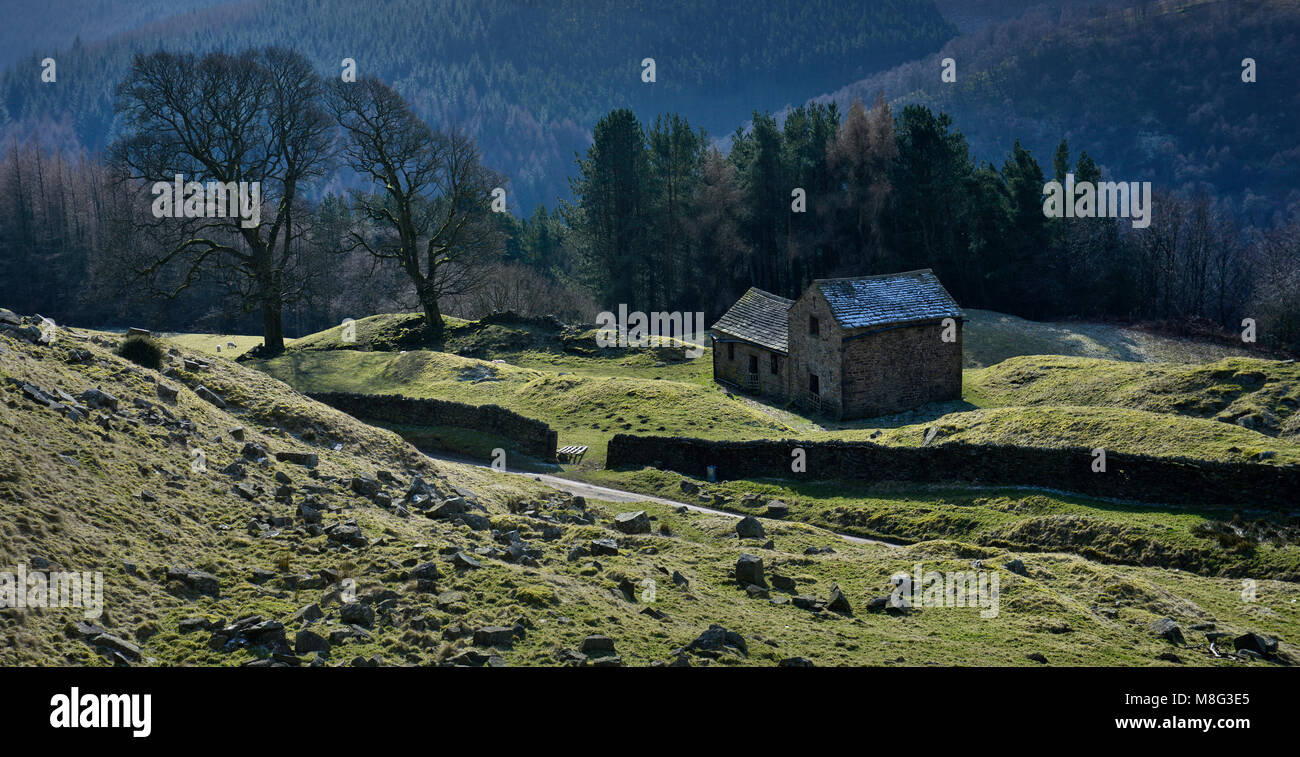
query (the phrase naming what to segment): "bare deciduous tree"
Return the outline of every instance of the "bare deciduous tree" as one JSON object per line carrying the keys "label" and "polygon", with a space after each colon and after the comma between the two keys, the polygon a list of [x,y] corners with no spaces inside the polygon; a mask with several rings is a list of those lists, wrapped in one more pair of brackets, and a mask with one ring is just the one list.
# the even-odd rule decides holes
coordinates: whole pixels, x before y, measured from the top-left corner
{"label": "bare deciduous tree", "polygon": [[433,130],[416,116],[398,93],[374,77],[352,82],[337,81],[330,90],[329,109],[344,132],[341,152],[350,168],[382,189],[372,193],[354,192],[355,205],[365,223],[351,231],[351,249],[362,248],[377,258],[395,260],[412,281],[425,315],[430,338],[439,339],[444,331],[439,299],[467,294],[482,280],[488,265],[498,257],[504,245],[503,233],[491,214],[492,191],[504,183],[499,175],[485,167],[471,138],[459,129]]}
{"label": "bare deciduous tree", "polygon": [[152,218],[138,214],[133,222],[143,231],[166,241],[163,254],[148,257],[135,271],[156,295],[173,298],[209,273],[237,284],[245,309],[262,311],[266,355],[277,355],[284,349],[283,306],[296,296],[293,273],[297,248],[293,239],[303,231],[293,223],[302,183],[322,173],[328,160],[330,120],[321,106],[322,82],[305,58],[296,52],[272,48],[236,54],[214,53],[201,56],[160,51],[135,57],[129,74],[117,91],[116,111],[124,118],[127,132],[110,147],[110,154],[126,180],[137,186],[170,181],[179,173],[186,181],[228,183],[260,182],[262,206],[274,209],[251,227],[238,214],[192,218]]}

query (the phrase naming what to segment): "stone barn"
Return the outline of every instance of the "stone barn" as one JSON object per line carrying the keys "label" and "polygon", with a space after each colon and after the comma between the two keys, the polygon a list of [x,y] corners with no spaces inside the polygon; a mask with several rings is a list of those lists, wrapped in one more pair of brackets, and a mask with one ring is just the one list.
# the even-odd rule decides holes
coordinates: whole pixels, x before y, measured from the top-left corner
{"label": "stone barn", "polygon": [[712,328],[715,379],[778,401],[791,401],[802,408],[842,419],[886,415],[935,401],[953,400],[961,398],[962,338],[963,313],[930,269],[886,275],[815,280],[794,302],[752,287]]}
{"label": "stone barn", "polygon": [[782,401],[789,397],[788,344],[788,312],[794,301],[751,287],[721,318],[710,330],[713,341],[713,366],[715,380],[735,385],[749,392]]}

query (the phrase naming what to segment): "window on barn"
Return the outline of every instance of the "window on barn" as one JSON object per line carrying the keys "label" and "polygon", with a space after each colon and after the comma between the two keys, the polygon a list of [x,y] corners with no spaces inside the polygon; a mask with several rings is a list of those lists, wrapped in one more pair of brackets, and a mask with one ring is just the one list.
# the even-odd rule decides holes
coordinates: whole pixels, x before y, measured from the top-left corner
{"label": "window on barn", "polygon": [[757,355],[749,355],[749,373],[754,374],[758,373],[758,359]]}
{"label": "window on barn", "polygon": [[779,363],[779,359],[777,355],[773,354],[770,359],[770,371],[773,375],[778,374]]}
{"label": "window on barn", "polygon": [[819,335],[819,323],[817,318],[810,316],[809,321],[809,335]]}
{"label": "window on barn", "polygon": [[728,342],[728,360],[735,360],[735,342]]}
{"label": "window on barn", "polygon": [[809,373],[809,392],[814,395],[820,395],[819,381],[819,377],[815,374]]}

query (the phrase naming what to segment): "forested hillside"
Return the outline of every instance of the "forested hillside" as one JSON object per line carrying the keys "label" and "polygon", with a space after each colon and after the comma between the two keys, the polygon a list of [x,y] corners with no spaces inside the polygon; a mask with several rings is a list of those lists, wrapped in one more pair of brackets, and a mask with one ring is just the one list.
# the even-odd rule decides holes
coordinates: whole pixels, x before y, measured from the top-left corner
{"label": "forested hillside", "polygon": [[[593,123],[610,108],[630,107],[643,117],[666,110],[683,113],[712,133],[728,133],[755,108],[776,109],[937,49],[954,32],[928,0],[879,0],[866,4],[813,0],[768,0],[741,8],[728,0],[663,3],[652,0],[584,0],[559,4],[540,0],[393,0],[386,2],[260,0],[219,5],[184,16],[169,18],[108,39],[48,53],[58,61],[58,83],[44,85],[38,77],[41,54],[31,54],[0,76],[0,121],[7,136],[34,136],[63,148],[103,148],[112,132],[112,94],[135,53],[159,48],[198,52],[291,44],[324,72],[336,75],[344,58],[356,59],[359,75],[376,75],[396,88],[428,122],[438,127],[455,121],[468,127],[492,166],[506,174],[512,187],[512,207],[526,212],[565,194],[575,152],[586,148]],[[656,60],[655,83],[643,83],[641,62],[647,57]]]}
{"label": "forested hillside", "polygon": [[[1293,51],[1300,28],[1300,5],[1282,0],[1147,1],[1107,11],[1098,5],[1081,12],[1035,10],[1021,18],[983,26],[979,32],[954,39],[941,52],[846,86],[819,100],[834,100],[844,107],[856,97],[868,101],[881,91],[890,102],[921,103],[950,114],[966,135],[975,158],[1000,162],[1015,138],[1042,160],[1062,138],[1099,159],[1104,173],[1117,179],[1151,181],[1157,186],[1189,193],[1203,190],[1219,199],[1244,223],[1268,226],[1300,205],[1294,167],[1300,144],[1300,87],[1296,86]],[[940,59],[950,57],[956,61],[957,82],[940,82]],[[1243,58],[1256,62],[1256,82],[1242,82]]]}
{"label": "forested hillside", "polygon": [[0,67],[8,67],[30,55],[39,53],[41,57],[74,46],[78,40],[85,42],[103,40],[148,24],[218,4],[226,0],[135,0],[129,3],[109,2],[102,0],[45,0],[39,3],[13,3],[5,9],[4,22],[0,27]]}

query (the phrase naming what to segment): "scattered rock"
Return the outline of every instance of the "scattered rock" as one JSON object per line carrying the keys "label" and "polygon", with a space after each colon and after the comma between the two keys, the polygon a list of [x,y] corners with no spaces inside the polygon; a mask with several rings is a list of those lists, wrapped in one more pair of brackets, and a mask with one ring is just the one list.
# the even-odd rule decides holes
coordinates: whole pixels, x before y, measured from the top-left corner
{"label": "scattered rock", "polygon": [[340,610],[340,618],[344,623],[369,628],[373,626],[374,620],[374,610],[369,604],[357,601],[343,604]]}
{"label": "scattered rock", "polygon": [[323,618],[323,612],[318,604],[313,603],[305,606],[296,611],[291,617],[292,621],[304,624],[313,622]]}
{"label": "scattered rock", "polygon": [[197,396],[215,406],[223,409],[227,407],[227,403],[220,395],[200,384],[194,391]]}
{"label": "scattered rock", "polygon": [[763,562],[760,557],[748,554],[741,554],[735,568],[735,578],[743,586],[751,584],[763,587],[767,586],[764,577]]}
{"label": "scattered rock", "polygon": [[453,497],[445,500],[431,509],[426,513],[427,517],[434,519],[448,519],[463,515],[466,511],[466,503],[464,499],[460,497]]}
{"label": "scattered rock", "polygon": [[425,581],[434,581],[441,577],[436,564],[432,562],[426,562],[411,569],[408,575],[408,580]]}
{"label": "scattered rock", "polygon": [[474,645],[490,647],[508,646],[512,643],[514,636],[514,629],[506,627],[490,626],[474,630],[473,641]]}
{"label": "scattered rock", "polygon": [[613,640],[607,636],[599,635],[591,635],[584,638],[580,646],[580,651],[584,654],[590,656],[603,656],[615,654],[615,645]]}
{"label": "scattered rock", "polygon": [[294,650],[296,654],[302,655],[314,652],[324,654],[328,654],[331,648],[330,642],[324,637],[312,631],[304,629],[298,632],[295,638]]}
{"label": "scattered rock", "polygon": [[120,655],[128,661],[138,661],[141,657],[141,649],[134,644],[119,637],[105,633],[101,633],[88,641],[89,645],[101,650],[107,649]]}
{"label": "scattered rock", "polygon": [[777,519],[782,519],[788,517],[789,513],[789,506],[785,503],[779,500],[771,500],[767,505],[765,513],[765,517]]}
{"label": "scattered rock", "polygon": [[743,636],[716,624],[711,624],[708,629],[685,647],[689,651],[719,652],[729,649],[738,651],[748,657],[747,645]]}
{"label": "scattered rock", "polygon": [[752,516],[746,516],[737,522],[736,529],[737,535],[742,538],[764,538],[766,534],[764,529],[760,521]]}
{"label": "scattered rock", "polygon": [[643,510],[640,511],[618,513],[614,519],[614,527],[619,531],[625,534],[648,534],[651,530],[651,522],[647,513]]}
{"label": "scattered rock", "polygon": [[368,540],[357,525],[345,524],[334,528],[328,532],[328,539],[333,542],[358,548],[367,546]]}
{"label": "scattered rock", "polygon": [[1178,645],[1185,645],[1185,640],[1180,628],[1176,622],[1170,618],[1166,617],[1153,622],[1150,627],[1151,631],[1156,635],[1171,643]]}
{"label": "scattered rock", "polygon": [[1234,650],[1252,652],[1267,659],[1271,659],[1277,655],[1279,640],[1274,637],[1266,637],[1252,632],[1233,638]]}
{"label": "scattered rock", "polygon": [[105,409],[116,412],[119,407],[119,400],[113,395],[96,388],[92,388],[85,391],[78,395],[78,399],[88,407],[96,409]]}
{"label": "scattered rock", "polygon": [[352,492],[363,496],[372,498],[379,493],[381,487],[379,481],[374,477],[368,474],[363,474],[354,477],[350,480],[349,485]]}
{"label": "scattered rock", "polygon": [[833,584],[831,588],[829,599],[826,606],[829,610],[845,614],[851,614],[851,606],[837,584]]}
{"label": "scattered rock", "polygon": [[214,575],[204,572],[187,568],[179,568],[167,567],[165,575],[167,581],[178,581],[189,589],[198,593],[217,597],[220,593],[220,580]]}
{"label": "scattered rock", "polygon": [[275,452],[275,456],[278,461],[292,463],[310,468],[314,468],[319,464],[319,459],[318,455],[311,453],[288,451]]}

